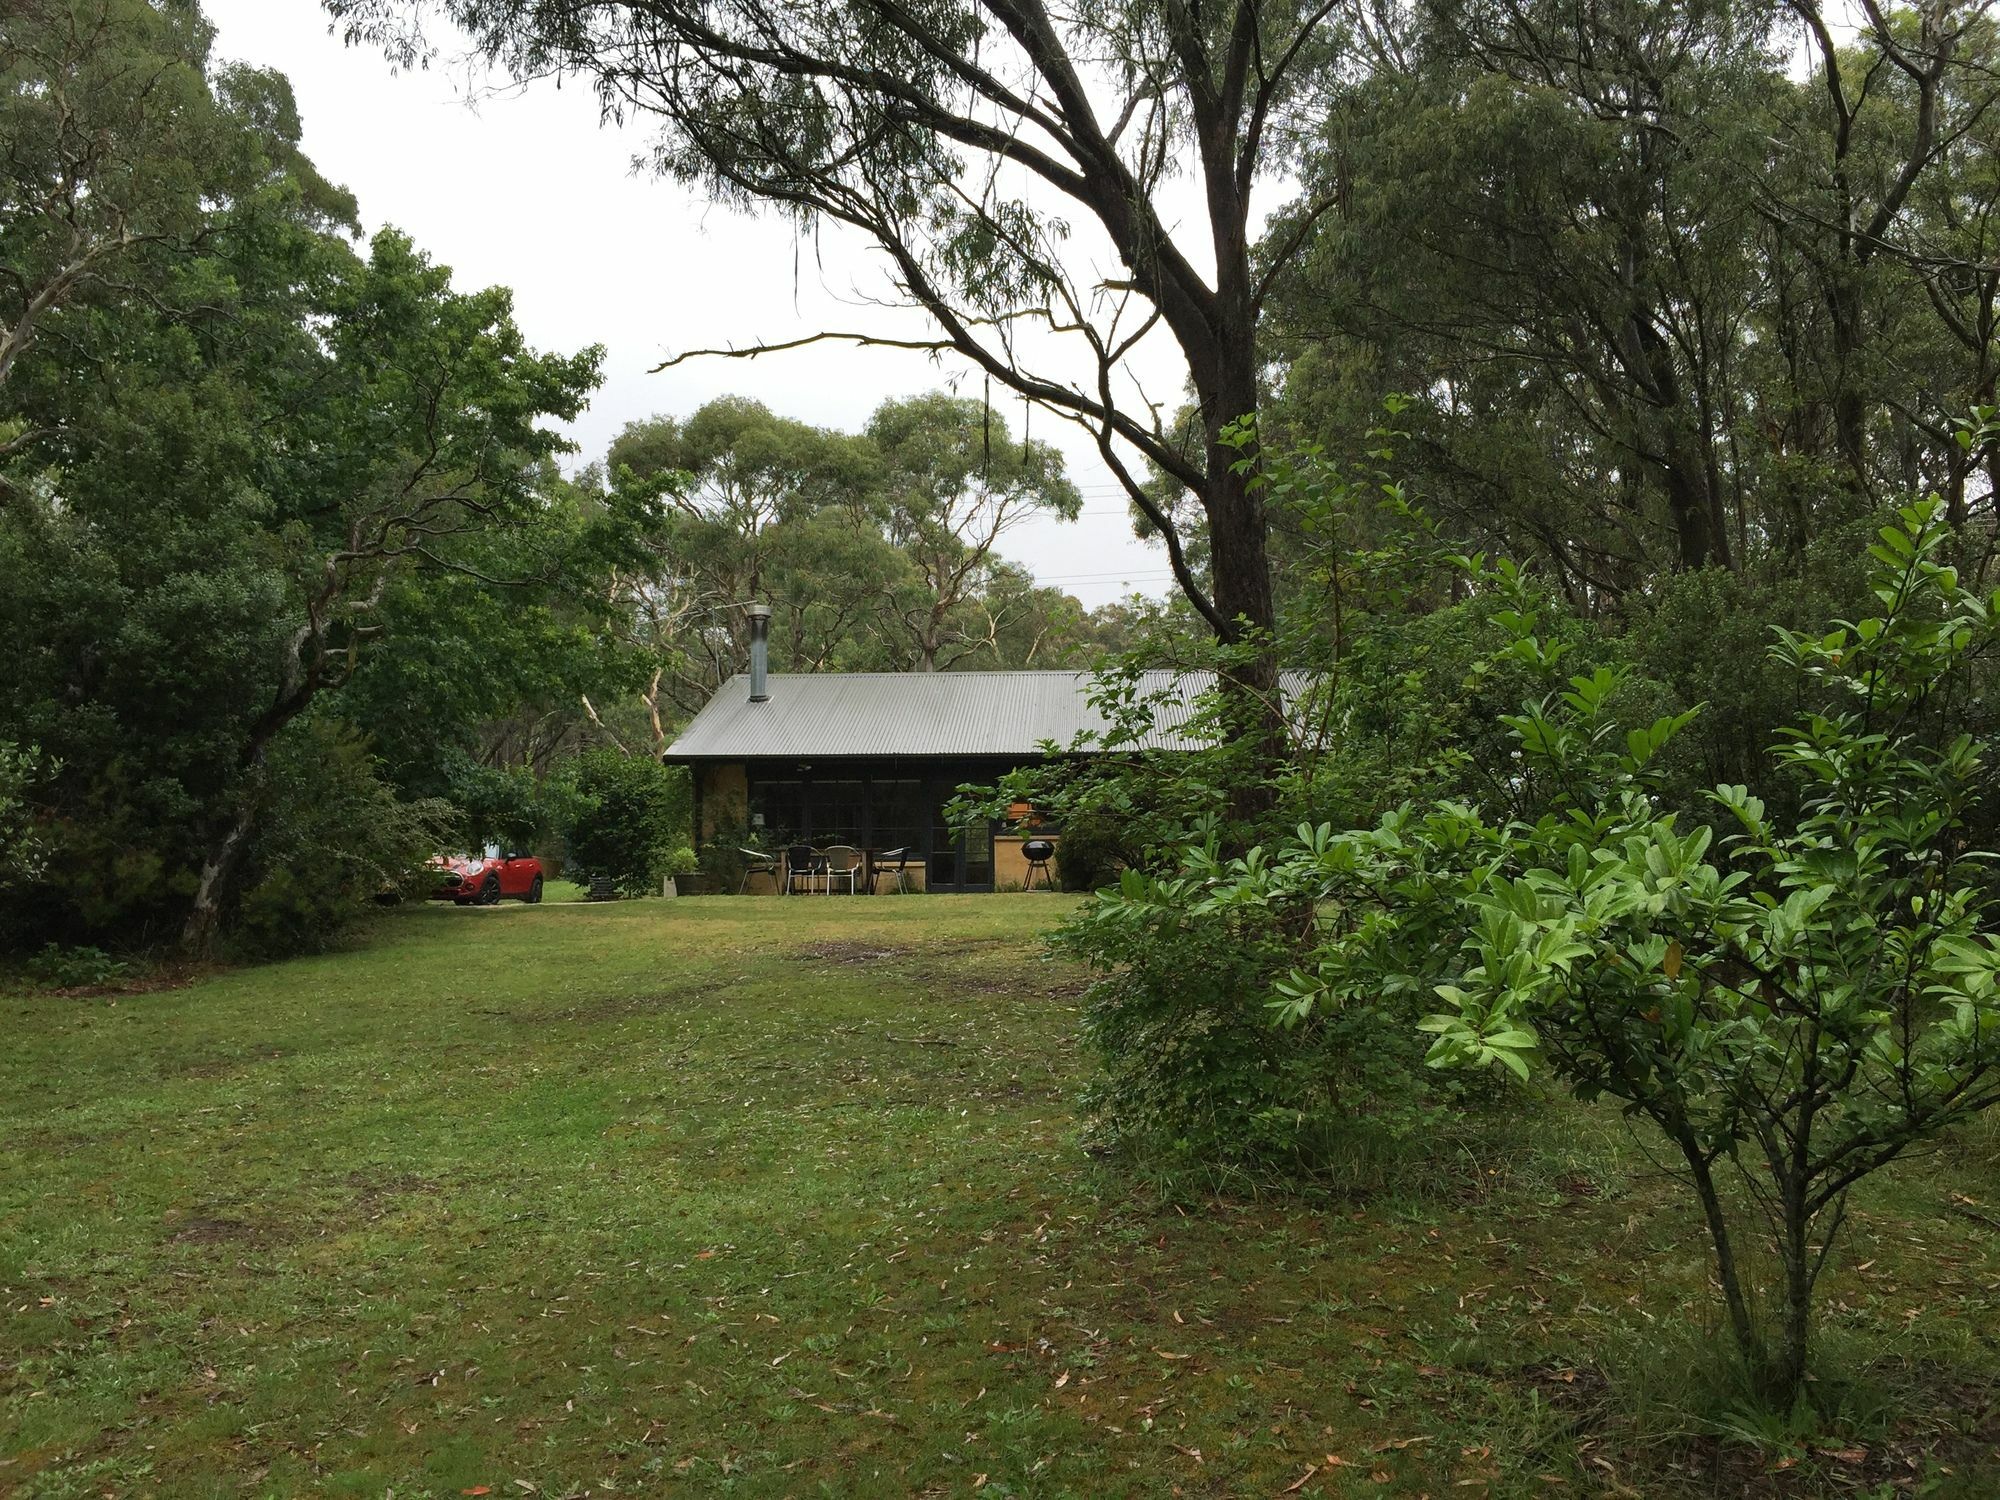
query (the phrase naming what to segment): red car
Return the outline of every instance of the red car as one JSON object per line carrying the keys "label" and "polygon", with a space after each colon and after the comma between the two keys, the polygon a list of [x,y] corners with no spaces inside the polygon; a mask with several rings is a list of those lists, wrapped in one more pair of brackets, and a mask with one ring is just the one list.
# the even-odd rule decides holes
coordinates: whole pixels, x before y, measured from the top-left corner
{"label": "red car", "polygon": [[502,854],[497,846],[490,846],[485,853],[441,856],[432,862],[441,874],[432,898],[451,900],[460,905],[496,905],[504,896],[532,904],[542,901],[544,882],[541,860],[529,854]]}

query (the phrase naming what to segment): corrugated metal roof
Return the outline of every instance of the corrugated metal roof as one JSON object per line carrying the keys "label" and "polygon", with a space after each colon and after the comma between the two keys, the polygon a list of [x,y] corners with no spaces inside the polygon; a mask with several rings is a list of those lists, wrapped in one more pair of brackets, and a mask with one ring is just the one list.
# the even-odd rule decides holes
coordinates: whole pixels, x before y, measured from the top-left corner
{"label": "corrugated metal roof", "polygon": [[[1072,671],[770,674],[767,702],[749,702],[747,675],[734,676],[697,715],[665,754],[668,761],[726,759],[885,756],[1032,756],[1046,740],[1067,747],[1083,732],[1103,732],[1107,723],[1089,701],[1092,674]],[[1214,673],[1161,671],[1141,673],[1140,701],[1161,698],[1143,748],[1186,749],[1194,743],[1181,732],[1196,696],[1213,686]],[[1286,696],[1296,694],[1304,674],[1286,673]]]}

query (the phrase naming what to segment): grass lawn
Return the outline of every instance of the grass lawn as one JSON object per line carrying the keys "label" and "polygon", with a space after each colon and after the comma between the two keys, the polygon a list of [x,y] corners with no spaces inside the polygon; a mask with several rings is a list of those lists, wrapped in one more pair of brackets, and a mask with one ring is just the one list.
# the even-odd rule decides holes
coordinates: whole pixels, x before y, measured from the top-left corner
{"label": "grass lawn", "polygon": [[1556,1102],[1515,1116],[1393,1186],[1364,1194],[1171,1201],[1081,1149],[1076,974],[1037,957],[1062,898],[1015,896],[850,901],[712,899],[396,912],[354,950],[111,999],[0,995],[0,1492],[45,1496],[597,1494],[1187,1496],[2000,1494],[2000,1136],[1958,1142],[1862,1196],[1826,1297],[1828,1368],[1860,1370],[1842,1423],[1812,1440],[1745,1415],[1741,1441],[1696,1430],[1691,1363],[1711,1309],[1696,1219],[1628,1142],[1615,1115]]}

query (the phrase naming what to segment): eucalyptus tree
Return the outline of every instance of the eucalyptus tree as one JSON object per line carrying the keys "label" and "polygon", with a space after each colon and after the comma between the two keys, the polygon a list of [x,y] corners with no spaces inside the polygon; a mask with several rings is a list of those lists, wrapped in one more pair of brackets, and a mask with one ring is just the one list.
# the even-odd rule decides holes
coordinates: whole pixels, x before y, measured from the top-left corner
{"label": "eucalyptus tree", "polygon": [[1730,7],[1537,0],[1517,7],[1455,2],[1391,15],[1391,47],[1341,98],[1308,169],[1348,202],[1337,227],[1325,227],[1281,297],[1286,349],[1297,352],[1295,421],[1327,423],[1327,403],[1372,404],[1376,382],[1422,394],[1403,416],[1425,495],[1460,531],[1498,536],[1551,557],[1571,592],[1614,597],[1658,571],[1739,562],[1742,474],[1728,446],[1746,411],[1738,366],[1755,311],[1755,270],[1746,251],[1759,228],[1742,144],[1767,116],[1775,84],[1766,17]]}
{"label": "eucalyptus tree", "polygon": [[[1789,0],[1812,75],[1773,122],[1772,162],[1760,205],[1823,322],[1813,383],[1813,406],[1850,490],[1881,500],[1884,480],[1905,491],[1936,485],[1962,515],[1964,482],[1971,464],[1991,456],[1984,444],[1962,449],[1955,424],[1971,399],[1993,402],[1994,297],[1991,245],[2000,53],[1991,0],[1901,6],[1863,0],[1852,6]],[[1903,312],[1914,310],[1930,336],[1943,331],[1965,376],[1939,389],[1910,367]],[[1897,463],[1899,446],[1915,462]]]}
{"label": "eucalyptus tree", "polygon": [[1389,389],[1415,392],[1402,451],[1418,490],[1456,531],[1545,559],[1574,602],[1597,611],[1646,597],[1665,573],[1714,566],[1795,579],[1815,542],[1896,496],[1937,488],[1961,517],[1978,499],[1989,447],[1956,441],[1965,411],[1994,402],[1998,282],[1992,272],[1997,37],[1985,4],[1857,9],[1852,21],[1816,4],[1449,0],[1429,7],[1380,6],[1372,60],[1344,86],[1307,160],[1301,221],[1328,192],[1342,200],[1274,301],[1272,346],[1288,359],[1286,419],[1313,432],[1355,421]]}
{"label": "eucalyptus tree", "polygon": [[906,666],[923,672],[944,669],[983,655],[998,661],[1001,631],[1013,623],[1010,616],[1036,596],[1012,588],[1005,600],[996,585],[1004,579],[998,545],[1008,532],[1039,513],[1074,520],[1082,502],[1057,449],[1024,437],[1017,445],[1003,418],[973,400],[937,393],[883,404],[872,417],[867,431],[881,458],[883,511],[889,539],[911,566],[905,585],[886,590],[880,615]]}
{"label": "eucalyptus tree", "polygon": [[634,643],[656,663],[642,694],[650,736],[663,748],[670,722],[695,712],[748,658],[748,633],[741,605],[760,600],[774,609],[773,645],[781,669],[800,671],[888,664],[874,657],[870,633],[878,601],[908,569],[883,534],[883,515],[870,501],[879,489],[879,462],[871,442],[777,415],[755,400],[728,396],[713,399],[685,419],[659,417],[628,424],[607,453],[614,483],[650,488],[660,498],[659,520],[646,534],[644,559],[612,580]]}
{"label": "eucalyptus tree", "polygon": [[230,128],[202,76],[209,30],[193,7],[162,9],[139,0],[15,0],[0,23],[0,268],[0,382],[4,383],[50,313],[118,272],[122,261],[138,248],[193,235],[202,224],[200,196],[217,164],[214,149]]}
{"label": "eucalyptus tree", "polygon": [[[1135,508],[1159,530],[1181,589],[1220,640],[1258,639],[1274,623],[1265,508],[1253,475],[1221,435],[1260,407],[1264,354],[1258,334],[1270,289],[1329,200],[1307,207],[1289,237],[1257,250],[1256,193],[1286,165],[1288,148],[1322,112],[1323,94],[1342,54],[1341,0],[1128,0],[1056,11],[1039,0],[834,0],[811,6],[764,0],[324,0],[351,40],[381,41],[404,63],[430,55],[421,15],[441,13],[467,30],[483,53],[518,76],[580,75],[594,82],[608,114],[658,123],[653,165],[730,203],[774,209],[804,229],[828,221],[852,227],[884,254],[900,298],[929,317],[925,336],[828,329],[814,336],[953,352],[1004,389],[1086,427]],[[1132,355],[1157,328],[1174,351],[1200,416],[1197,442],[1183,445],[1156,414],[1183,393],[1138,390]],[[1144,483],[1151,463],[1196,495],[1211,564],[1206,580],[1189,568],[1182,530]],[[1237,673],[1267,687],[1276,669],[1269,650],[1248,650]]]}
{"label": "eucalyptus tree", "polygon": [[[297,212],[329,222],[352,222],[354,203],[324,181],[298,151],[296,111],[283,81],[253,69],[211,65],[212,29],[194,4],[157,5],[143,0],[12,0],[0,10],[0,393],[15,381],[37,338],[57,337],[86,359],[109,347],[115,320],[63,317],[67,310],[129,297],[159,297],[172,268],[202,253],[221,223],[217,208],[282,183]],[[0,459],[37,460],[59,433],[29,394],[0,405]],[[17,492],[0,470],[0,501]]]}

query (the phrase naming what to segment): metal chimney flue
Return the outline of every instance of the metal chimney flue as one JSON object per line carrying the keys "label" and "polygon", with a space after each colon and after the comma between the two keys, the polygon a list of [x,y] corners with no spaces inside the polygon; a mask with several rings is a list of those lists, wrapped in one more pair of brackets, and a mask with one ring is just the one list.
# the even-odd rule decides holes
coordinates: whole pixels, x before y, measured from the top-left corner
{"label": "metal chimney flue", "polygon": [[751,603],[744,608],[750,627],[750,681],[749,702],[768,702],[768,637],[771,608],[764,603]]}

